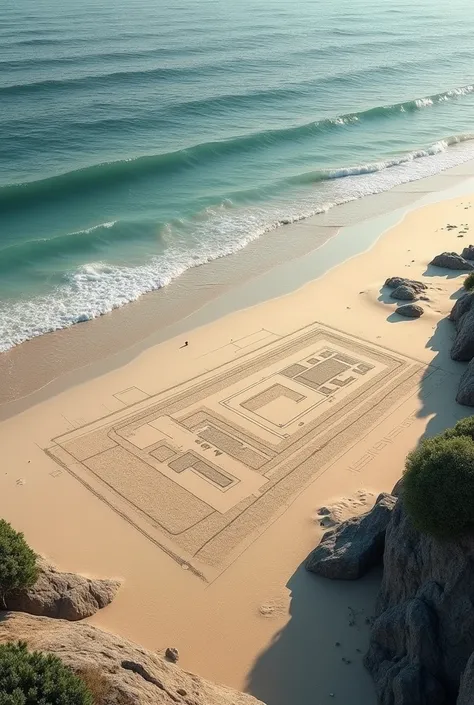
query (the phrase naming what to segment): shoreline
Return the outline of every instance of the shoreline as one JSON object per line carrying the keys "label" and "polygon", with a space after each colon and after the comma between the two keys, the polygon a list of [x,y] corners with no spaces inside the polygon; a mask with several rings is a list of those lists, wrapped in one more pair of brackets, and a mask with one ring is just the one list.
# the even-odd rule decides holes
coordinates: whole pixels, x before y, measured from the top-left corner
{"label": "shoreline", "polygon": [[[364,620],[371,616],[379,581],[377,571],[356,584],[329,582],[306,573],[301,564],[323,534],[316,512],[323,505],[336,505],[341,518],[367,509],[380,491],[390,491],[401,475],[406,454],[424,434],[435,434],[471,411],[454,403],[457,385],[465,366],[449,359],[452,324],[445,318],[461,288],[464,274],[432,269],[428,264],[438,252],[464,248],[474,230],[474,184],[467,179],[455,187],[471,194],[445,200],[434,194],[423,195],[431,203],[409,209],[389,230],[372,232],[365,222],[358,226],[372,246],[285,295],[222,315],[193,328],[189,346],[182,348],[182,335],[145,348],[129,362],[47,398],[0,423],[5,472],[0,477],[3,517],[25,533],[27,540],[60,568],[103,577],[120,577],[125,583],[114,603],[89,621],[156,650],[174,644],[180,651],[183,667],[212,680],[246,690],[270,705],[306,705],[317,682],[321,703],[332,703],[331,692],[348,705],[376,705],[373,685],[361,662],[369,634]],[[422,279],[429,286],[424,315],[419,320],[402,320],[382,284],[390,275]],[[329,397],[295,381],[291,375],[328,354],[342,376]],[[261,277],[292,286],[296,281],[280,273],[286,268],[313,275],[318,250]],[[191,470],[171,465],[178,446],[187,455],[205,460],[206,482]],[[457,231],[444,229],[447,223],[468,224],[469,233],[459,240]],[[350,678],[335,641],[351,656]],[[348,609],[358,614],[356,628],[351,628]],[[190,565],[204,572],[206,583],[189,570]],[[181,563],[159,548],[172,548]],[[270,288],[256,285],[252,291],[262,294]],[[346,227],[339,235],[350,238],[352,230]]]}
{"label": "shoreline", "polygon": [[32,339],[0,355],[0,376],[6,381],[0,391],[0,419],[4,419],[67,388],[122,366],[150,347],[180,334],[184,334],[232,312],[287,295],[372,247],[379,237],[412,210],[431,202],[470,190],[469,180],[474,178],[474,159],[433,176],[403,184],[384,192],[339,205],[329,211],[267,233],[238,252],[186,272],[166,287],[142,296],[139,300],[98,318]]}

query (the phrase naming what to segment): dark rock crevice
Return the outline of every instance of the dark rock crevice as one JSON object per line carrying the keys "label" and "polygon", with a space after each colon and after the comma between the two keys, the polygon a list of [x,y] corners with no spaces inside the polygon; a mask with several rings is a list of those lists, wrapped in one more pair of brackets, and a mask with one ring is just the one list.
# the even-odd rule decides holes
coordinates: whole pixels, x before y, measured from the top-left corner
{"label": "dark rock crevice", "polygon": [[[421,533],[414,528],[400,499],[394,510],[386,533],[383,580],[376,608],[376,618],[372,626],[370,645],[364,662],[374,679],[380,705],[452,705],[456,703],[461,681],[468,662],[474,650],[474,537],[467,537],[454,541],[442,541]],[[471,700],[466,702],[474,703],[474,691],[471,691]]]}

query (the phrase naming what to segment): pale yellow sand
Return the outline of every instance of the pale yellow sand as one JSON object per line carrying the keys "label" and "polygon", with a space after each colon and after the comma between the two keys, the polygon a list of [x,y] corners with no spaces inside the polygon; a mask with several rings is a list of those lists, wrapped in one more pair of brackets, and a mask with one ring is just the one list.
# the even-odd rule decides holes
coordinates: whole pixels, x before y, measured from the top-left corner
{"label": "pale yellow sand", "polygon": [[[184,668],[249,691],[272,705],[340,702],[350,705],[375,703],[372,684],[361,663],[378,582],[377,572],[356,583],[334,583],[307,574],[300,564],[322,535],[318,507],[329,505],[336,520],[366,509],[381,490],[390,490],[401,474],[405,455],[425,432],[435,433],[470,412],[454,403],[458,379],[464,368],[448,359],[452,327],[445,319],[465,275],[445,276],[426,266],[434,254],[468,245],[469,235],[443,229],[448,223],[474,228],[474,200],[466,197],[413,211],[368,252],[349,261],[291,295],[231,315],[187,335],[189,347],[176,338],[148,350],[125,367],[68,390],[0,424],[1,469],[0,474],[1,515],[23,530],[33,546],[63,568],[97,575],[122,577],[126,583],[114,603],[91,621],[157,650],[176,645]],[[429,285],[423,318],[405,321],[393,315],[396,306],[380,289],[386,277],[394,275],[422,279]]]}

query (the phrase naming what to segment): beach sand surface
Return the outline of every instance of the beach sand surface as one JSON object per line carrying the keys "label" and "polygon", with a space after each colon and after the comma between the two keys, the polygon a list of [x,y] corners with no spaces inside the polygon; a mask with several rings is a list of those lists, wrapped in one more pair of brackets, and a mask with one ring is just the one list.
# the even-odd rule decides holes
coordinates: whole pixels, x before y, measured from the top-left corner
{"label": "beach sand surface", "polygon": [[[381,573],[377,571],[354,583],[331,582],[306,573],[301,563],[323,535],[318,508],[329,505],[338,519],[367,510],[381,491],[389,491],[401,475],[406,454],[426,434],[435,434],[470,412],[454,403],[457,385],[465,365],[451,361],[449,351],[454,331],[446,317],[462,289],[463,274],[436,269],[428,264],[437,253],[463,249],[474,230],[474,197],[465,196],[412,210],[365,253],[347,261],[291,294],[245,309],[147,349],[128,364],[66,390],[20,412],[0,423],[2,516],[24,532],[31,545],[62,568],[92,575],[123,578],[123,586],[114,603],[89,621],[159,651],[173,645],[180,650],[180,666],[206,677],[250,692],[271,705],[319,703],[376,704],[372,683],[361,663]],[[411,277],[427,283],[425,314],[418,320],[402,319],[383,284],[389,276]]]}

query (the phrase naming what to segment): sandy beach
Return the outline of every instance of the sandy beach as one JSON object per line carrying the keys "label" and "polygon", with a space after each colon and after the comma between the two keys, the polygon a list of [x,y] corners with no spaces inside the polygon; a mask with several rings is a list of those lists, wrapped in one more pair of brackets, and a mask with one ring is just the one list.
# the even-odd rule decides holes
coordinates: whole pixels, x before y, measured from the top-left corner
{"label": "sandy beach", "polygon": [[[0,430],[3,464],[0,480],[2,516],[23,532],[31,545],[62,568],[92,575],[123,578],[124,584],[115,602],[90,621],[158,651],[172,645],[179,648],[182,666],[203,676],[248,691],[270,705],[304,705],[317,694],[317,703],[376,704],[372,683],[362,664],[379,578],[377,572],[356,583],[335,583],[306,573],[301,563],[323,534],[318,509],[325,504],[337,521],[367,509],[381,491],[389,491],[401,475],[406,454],[424,434],[435,434],[470,412],[455,403],[456,386],[465,366],[449,359],[453,328],[446,317],[462,288],[463,274],[436,269],[428,264],[440,251],[462,251],[474,228],[474,185],[465,181],[465,194],[455,198],[439,195],[428,204],[413,209],[386,231],[376,233],[367,252],[348,252],[348,260],[287,293],[223,315],[195,328],[192,316],[180,323],[181,334],[142,348],[122,364],[104,357],[94,368],[85,369],[28,398],[13,381],[19,371],[10,367]],[[420,320],[402,319],[383,284],[391,275],[421,280],[428,286]],[[267,271],[266,278],[285,279],[285,266],[309,273],[316,254],[308,246],[309,222],[296,259]],[[77,326],[77,336],[86,335],[86,327]],[[423,181],[410,194],[422,194]],[[343,224],[327,219],[326,228]],[[258,278],[251,289],[259,296]],[[37,345],[48,346],[47,335]]]}

